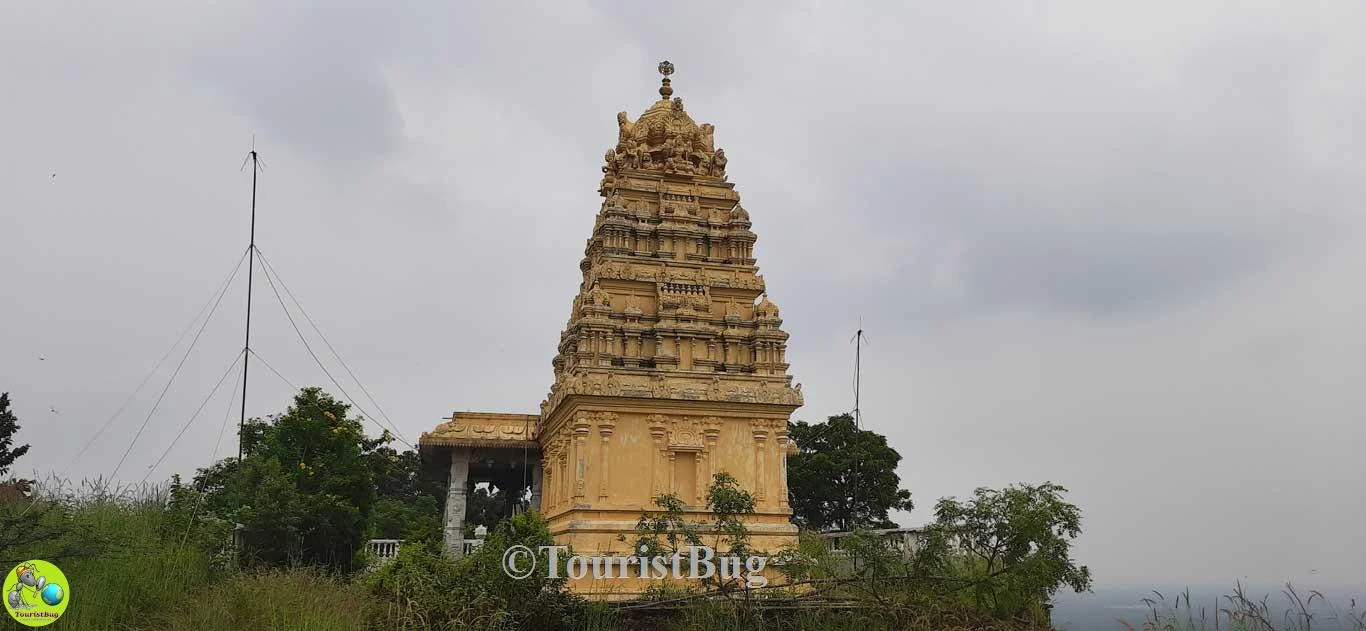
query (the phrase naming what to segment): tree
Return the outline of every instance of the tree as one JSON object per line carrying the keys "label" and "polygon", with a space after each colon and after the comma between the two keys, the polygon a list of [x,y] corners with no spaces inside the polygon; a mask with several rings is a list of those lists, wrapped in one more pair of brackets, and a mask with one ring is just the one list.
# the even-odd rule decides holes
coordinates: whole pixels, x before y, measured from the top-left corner
{"label": "tree", "polygon": [[789,424],[789,432],[800,451],[787,461],[790,502],[797,525],[816,531],[850,531],[860,528],[892,528],[897,526],[887,517],[891,510],[912,510],[911,492],[900,488],[900,480],[895,471],[902,456],[888,444],[885,437],[872,431],[858,429],[851,414],[831,416],[825,424],[810,425],[802,421]]}
{"label": "tree", "polygon": [[[749,533],[743,519],[755,512],[756,504],[753,494],[741,487],[737,479],[727,472],[715,473],[707,492],[707,507],[714,515],[714,528],[718,541],[713,547],[719,555],[743,557],[748,557],[752,552]],[[725,543],[727,547],[723,552],[719,543]]]}
{"label": "tree", "polygon": [[[668,556],[682,552],[685,548],[704,545],[703,534],[713,534],[715,538],[711,548],[717,556],[745,558],[751,556],[750,534],[742,518],[755,513],[755,500],[752,493],[743,489],[736,478],[727,472],[719,472],[714,474],[707,491],[707,509],[712,519],[711,523],[687,519],[686,504],[674,493],[665,493],[652,499],[661,512],[644,511],[638,520],[633,551],[647,557]],[[723,579],[720,572],[701,580],[704,586],[725,591],[738,588],[741,577]],[[620,541],[626,541],[625,535],[618,535]]]}
{"label": "tree", "polygon": [[930,574],[957,578],[956,584],[973,598],[979,611],[988,612],[1000,617],[1031,616],[1038,620],[1047,620],[1047,603],[1060,587],[1067,586],[1080,593],[1091,588],[1091,576],[1088,567],[1078,565],[1070,556],[1071,544],[1080,534],[1080,508],[1062,499],[1066,489],[1056,484],[1045,483],[1037,486],[1016,485],[1000,490],[978,488],[966,502],[944,497],[935,505],[936,521],[927,531],[927,541],[917,560],[921,571]]}
{"label": "tree", "polygon": [[0,475],[7,473],[14,461],[28,452],[30,445],[26,444],[12,448],[14,436],[20,428],[17,418],[10,409],[9,393],[0,393]]}
{"label": "tree", "polygon": [[367,529],[368,537],[383,539],[403,539],[409,542],[441,539],[441,498],[444,494],[440,482],[423,476],[421,459],[417,451],[409,450],[400,453],[388,446],[380,446],[370,455],[371,469],[375,473],[377,498]]}
{"label": "tree", "polygon": [[[651,511],[643,511],[635,528],[636,539],[633,544],[633,550],[638,551],[641,556],[650,557],[665,556],[676,553],[690,546],[703,546],[700,530],[705,524],[688,520],[686,503],[674,493],[663,493],[653,498],[653,503],[662,510],[657,512]],[[625,535],[618,535],[618,541],[625,541]]]}
{"label": "tree", "polygon": [[380,439],[370,439],[363,433],[360,419],[346,416],[349,407],[316,388],[305,388],[296,395],[293,406],[266,422],[255,418],[243,428],[243,461],[225,460],[199,472],[195,484],[206,491],[206,505],[211,512],[243,526],[240,533],[245,561],[272,566],[301,563],[343,570],[352,568],[364,542],[370,518],[378,498],[376,465],[388,457],[378,450],[391,439],[387,432]]}

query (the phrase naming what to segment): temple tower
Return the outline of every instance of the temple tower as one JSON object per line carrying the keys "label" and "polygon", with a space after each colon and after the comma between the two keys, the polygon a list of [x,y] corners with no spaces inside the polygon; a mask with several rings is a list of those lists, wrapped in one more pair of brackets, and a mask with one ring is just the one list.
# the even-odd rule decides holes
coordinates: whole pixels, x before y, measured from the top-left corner
{"label": "temple tower", "polygon": [[553,362],[554,382],[542,406],[537,436],[542,452],[541,507],[557,540],[582,553],[627,551],[618,534],[630,541],[641,510],[654,509],[652,497],[673,491],[697,512],[705,511],[705,491],[714,473],[727,471],[756,496],[757,512],[748,522],[756,548],[773,551],[796,542],[786,486],[787,421],[803,399],[787,370],[787,341],[778,306],[768,298],[753,255],[756,236],[733,183],[727,182],[725,152],[714,145],[712,124],[696,124],[670,86],[671,63],[662,62],[660,98],[634,121],[624,112],[618,114],[619,138],[606,153],[599,193],[604,199],[580,265],[582,281]]}

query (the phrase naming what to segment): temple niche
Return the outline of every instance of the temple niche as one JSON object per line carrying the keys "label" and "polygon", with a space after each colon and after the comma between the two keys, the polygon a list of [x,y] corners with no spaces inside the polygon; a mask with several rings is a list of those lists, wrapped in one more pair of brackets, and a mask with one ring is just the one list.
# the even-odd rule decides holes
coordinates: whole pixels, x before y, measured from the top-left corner
{"label": "temple niche", "polygon": [[[768,296],[753,255],[756,239],[750,216],[726,174],[727,156],[715,143],[715,126],[695,123],[671,86],[672,63],[662,62],[660,98],[634,120],[625,112],[617,114],[617,140],[605,153],[599,192],[603,199],[580,265],[582,280],[552,362],[553,379],[534,428],[527,427],[517,444],[533,444],[539,457],[532,492],[557,541],[583,553],[630,553],[620,534],[630,541],[642,510],[653,510],[652,497],[675,492],[700,519],[705,519],[705,491],[714,473],[729,472],[756,497],[757,511],[747,522],[756,549],[775,551],[796,542],[787,499],[786,456],[795,449],[787,437],[787,419],[802,403],[801,389],[788,373],[787,342],[778,305]],[[570,585],[580,593],[625,596],[620,580],[596,585],[590,578]],[[456,470],[472,458],[451,453],[451,480],[464,479]],[[478,444],[450,438],[451,449],[478,448]],[[490,449],[513,447],[515,443],[489,444]]]}

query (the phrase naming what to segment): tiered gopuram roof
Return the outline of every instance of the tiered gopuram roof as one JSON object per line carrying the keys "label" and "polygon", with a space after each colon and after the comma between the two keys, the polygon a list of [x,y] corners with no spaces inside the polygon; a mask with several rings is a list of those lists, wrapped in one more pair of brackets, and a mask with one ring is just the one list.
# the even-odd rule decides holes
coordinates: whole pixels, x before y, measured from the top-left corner
{"label": "tiered gopuram roof", "polygon": [[793,387],[785,357],[787,338],[777,306],[768,298],[752,252],[757,237],[733,184],[727,181],[725,152],[714,145],[714,126],[693,121],[670,85],[671,64],[663,62],[659,71],[665,75],[658,100],[633,121],[623,112],[617,115],[619,132],[616,144],[606,152],[599,192],[604,199],[580,265],[583,279],[553,362],[555,381],[541,408],[544,422],[568,395],[741,402],[795,406],[802,404],[800,386]]}

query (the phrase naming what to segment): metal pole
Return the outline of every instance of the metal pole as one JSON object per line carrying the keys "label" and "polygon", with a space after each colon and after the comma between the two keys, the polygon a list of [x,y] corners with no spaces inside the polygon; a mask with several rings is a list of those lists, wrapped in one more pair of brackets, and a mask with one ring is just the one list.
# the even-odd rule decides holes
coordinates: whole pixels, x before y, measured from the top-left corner
{"label": "metal pole", "polygon": [[252,296],[252,285],[254,265],[254,239],[256,212],[256,201],[258,161],[257,152],[253,149],[249,155],[253,167],[249,248],[248,288],[243,365],[243,372],[241,414],[239,420],[239,446],[238,463],[243,459],[243,446],[247,392],[248,367],[250,354],[250,331]]}
{"label": "metal pole", "polygon": [[855,405],[854,412],[856,425],[856,429],[861,427],[860,421],[861,417],[860,412],[860,390],[861,376],[860,372],[861,366],[861,344],[863,331],[860,327],[856,334],[856,358],[855,381]]}
{"label": "metal pole", "polygon": [[[856,345],[855,388],[855,405],[854,409],[855,431],[855,441],[861,437],[861,407],[860,403],[861,385],[861,348],[864,335],[860,319],[860,327],[857,331],[854,341]],[[853,512],[857,511],[858,494],[861,474],[861,461],[856,453],[853,464],[851,501]],[[857,515],[853,518],[857,521]]]}

